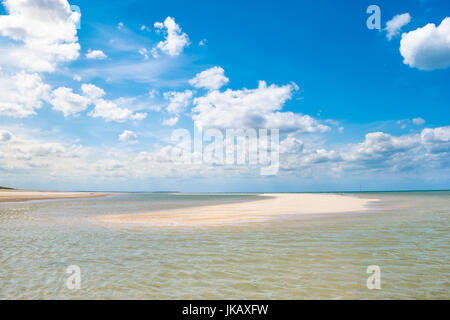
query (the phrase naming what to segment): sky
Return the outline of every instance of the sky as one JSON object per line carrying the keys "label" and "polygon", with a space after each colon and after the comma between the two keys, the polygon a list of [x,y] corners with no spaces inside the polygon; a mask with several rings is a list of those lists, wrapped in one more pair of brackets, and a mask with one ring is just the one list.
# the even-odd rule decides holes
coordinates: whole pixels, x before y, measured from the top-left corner
{"label": "sky", "polygon": [[[0,185],[26,189],[126,191],[210,191],[245,192],[417,190],[450,189],[450,2],[434,0],[380,1],[159,1],[3,0],[0,6]],[[195,162],[175,163],[172,155],[180,150],[171,135],[182,128],[193,134],[196,128],[218,130],[223,133],[228,129],[279,129],[279,170],[273,175],[262,175],[258,165]],[[380,14],[367,9],[376,4]],[[189,152],[192,157],[199,156],[193,148]]]}

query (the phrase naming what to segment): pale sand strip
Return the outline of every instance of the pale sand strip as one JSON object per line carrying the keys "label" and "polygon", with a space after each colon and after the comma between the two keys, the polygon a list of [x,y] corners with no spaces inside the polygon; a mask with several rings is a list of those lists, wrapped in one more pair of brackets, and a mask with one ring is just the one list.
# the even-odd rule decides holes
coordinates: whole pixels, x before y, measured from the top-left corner
{"label": "pale sand strip", "polygon": [[46,191],[39,191],[17,190],[0,190],[0,202],[12,202],[34,200],[62,199],[81,198],[87,198],[100,197],[108,195],[104,193],[88,192],[68,192]]}
{"label": "pale sand strip", "polygon": [[134,224],[161,226],[183,226],[206,225],[217,225],[259,221],[271,219],[277,216],[288,215],[298,215],[328,213],[353,212],[359,212],[367,210],[367,206],[370,201],[375,201],[372,199],[363,199],[346,195],[330,194],[260,194],[264,199],[245,202],[223,204],[203,206],[139,214],[110,215],[93,218],[89,220],[107,223]]}

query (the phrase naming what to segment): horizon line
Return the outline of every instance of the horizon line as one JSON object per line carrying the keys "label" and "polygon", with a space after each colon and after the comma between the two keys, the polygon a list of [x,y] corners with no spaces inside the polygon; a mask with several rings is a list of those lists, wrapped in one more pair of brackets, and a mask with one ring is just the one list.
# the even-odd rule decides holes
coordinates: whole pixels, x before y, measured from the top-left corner
{"label": "horizon line", "polygon": [[254,194],[273,193],[379,193],[412,192],[439,192],[450,191],[450,189],[405,189],[383,190],[369,190],[365,191],[357,190],[347,190],[313,191],[167,191],[163,190],[147,191],[139,191],[101,190],[40,190],[24,189],[8,188],[2,187],[0,190],[21,191],[30,191],[53,192],[84,192],[107,193],[158,193],[162,194],[185,193],[210,194],[217,193],[224,193],[243,194],[250,193]]}

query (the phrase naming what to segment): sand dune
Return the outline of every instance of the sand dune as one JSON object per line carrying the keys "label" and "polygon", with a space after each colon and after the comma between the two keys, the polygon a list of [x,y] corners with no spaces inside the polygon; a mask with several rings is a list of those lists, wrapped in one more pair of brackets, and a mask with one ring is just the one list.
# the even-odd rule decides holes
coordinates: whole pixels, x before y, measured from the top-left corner
{"label": "sand dune", "polygon": [[34,200],[61,199],[72,198],[85,198],[98,197],[105,196],[105,193],[88,192],[68,192],[46,191],[39,191],[17,190],[0,190],[0,202],[12,202]]}
{"label": "sand dune", "polygon": [[329,194],[261,194],[262,199],[245,202],[222,204],[178,209],[140,214],[109,215],[93,218],[91,220],[107,223],[122,224],[136,224],[160,226],[162,225],[169,226],[215,225],[241,223],[272,219],[278,216],[289,215],[299,215],[324,213],[357,212],[367,210],[367,204],[374,199],[363,199],[347,195]]}

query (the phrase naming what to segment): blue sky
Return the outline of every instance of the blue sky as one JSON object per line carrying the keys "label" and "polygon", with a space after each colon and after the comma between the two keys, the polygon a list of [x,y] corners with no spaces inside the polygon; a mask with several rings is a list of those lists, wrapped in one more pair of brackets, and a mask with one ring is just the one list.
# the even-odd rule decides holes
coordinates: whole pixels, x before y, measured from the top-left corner
{"label": "blue sky", "polygon": [[[80,29],[74,29],[76,19],[65,0],[25,2],[6,0],[0,10],[0,95],[0,180],[0,184],[21,188],[99,190],[264,191],[318,191],[368,189],[440,189],[449,187],[450,120],[450,19],[450,5],[447,1],[427,0],[399,1],[244,1],[164,1],[69,1],[81,9]],[[192,131],[196,119],[206,127],[225,129],[233,126],[262,128],[278,124],[281,132],[280,172],[276,175],[262,178],[253,168],[218,166],[175,166],[167,157],[171,133],[179,127]],[[381,30],[366,28],[367,6],[377,4],[381,13]],[[200,73],[208,70],[207,84],[193,84]],[[391,30],[395,35],[388,40],[387,21],[398,21]],[[168,37],[170,24],[175,27],[174,38]],[[22,83],[32,83],[22,90]]]}

